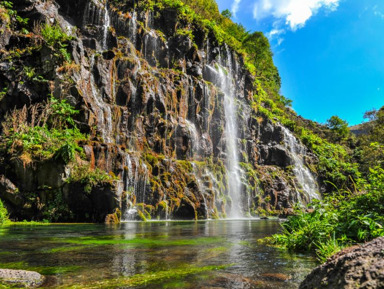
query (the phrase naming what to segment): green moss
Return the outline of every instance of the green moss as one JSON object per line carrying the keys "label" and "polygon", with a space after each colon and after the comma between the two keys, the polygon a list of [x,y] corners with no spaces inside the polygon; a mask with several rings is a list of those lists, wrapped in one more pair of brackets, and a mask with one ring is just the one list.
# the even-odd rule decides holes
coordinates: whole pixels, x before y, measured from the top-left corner
{"label": "green moss", "polygon": [[87,248],[87,246],[83,246],[79,245],[80,246],[66,246],[54,248],[42,251],[45,253],[50,253],[48,254],[55,253],[62,253],[75,251],[82,250]]}
{"label": "green moss", "polygon": [[145,215],[141,210],[137,210],[137,213],[141,220],[143,221],[147,221],[147,219]]}
{"label": "green moss", "polygon": [[185,36],[187,36],[193,41],[194,38],[193,31],[189,29],[185,28],[181,29],[179,29],[176,31],[176,35]]}
{"label": "green moss", "polygon": [[79,271],[82,267],[80,266],[54,266],[50,267],[46,266],[45,267],[39,266],[31,266],[26,262],[12,262],[8,263],[0,263],[0,267],[3,268],[19,270],[24,270],[35,271],[43,275],[54,275],[67,273]]}
{"label": "green moss", "polygon": [[162,200],[164,201],[160,201],[157,205],[157,206],[162,208],[165,209],[168,207],[168,204],[166,200]]}
{"label": "green moss", "polygon": [[11,222],[11,221],[6,223],[6,225],[13,226],[46,226],[53,225],[49,222],[47,221],[41,222],[31,221],[23,220],[25,221],[17,222]]}
{"label": "green moss", "polygon": [[153,154],[147,153],[145,156],[145,158],[146,162],[150,164],[152,168],[153,167],[156,166],[159,162],[159,160],[157,156]]}
{"label": "green moss", "polygon": [[188,173],[192,172],[192,166],[190,162],[185,160],[177,160],[178,167],[182,170],[182,173]]}
{"label": "green moss", "polygon": [[159,239],[137,238],[128,240],[122,239],[101,238],[85,237],[83,238],[59,239],[55,240],[56,242],[69,243],[67,244],[90,245],[100,246],[105,245],[124,245],[136,247],[138,246],[141,247],[145,246],[150,247],[156,247],[179,246],[189,246],[205,244],[212,244],[225,242],[223,238],[213,237],[190,239],[172,240],[162,239],[164,238]]}
{"label": "green moss", "polygon": [[79,183],[84,185],[84,191],[87,193],[91,193],[92,189],[98,185],[107,184],[111,184],[116,178],[116,177],[101,170],[97,168],[92,169],[87,165],[76,165],[71,169],[70,177],[66,181],[69,183]]}
{"label": "green moss", "polygon": [[80,288],[111,288],[132,287],[151,284],[152,283],[160,282],[160,281],[180,279],[186,277],[190,275],[199,274],[216,270],[221,270],[229,267],[233,265],[212,266],[198,267],[189,266],[185,265],[186,266],[181,267],[163,271],[152,272],[143,274],[137,274],[127,278],[118,278],[110,280],[97,281],[91,284],[80,284],[69,287],[58,287],[61,288],[73,288],[71,289]]}

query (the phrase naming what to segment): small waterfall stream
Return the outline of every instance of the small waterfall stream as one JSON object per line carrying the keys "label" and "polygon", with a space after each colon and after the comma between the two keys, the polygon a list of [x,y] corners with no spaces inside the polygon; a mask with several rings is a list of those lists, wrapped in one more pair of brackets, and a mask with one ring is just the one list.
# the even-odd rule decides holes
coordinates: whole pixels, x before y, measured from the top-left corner
{"label": "small waterfall stream", "polygon": [[108,2],[109,1],[105,0],[104,13],[103,30],[103,36],[102,45],[102,49],[104,49],[104,50],[108,48],[107,45],[108,32],[110,27],[110,19],[108,7]]}
{"label": "small waterfall stream", "polygon": [[113,129],[112,124],[112,112],[110,106],[103,101],[102,97],[101,92],[96,85],[96,82],[92,70],[95,64],[95,58],[92,54],[90,61],[90,71],[89,73],[90,77],[89,81],[93,97],[95,104],[94,111],[97,118],[97,124],[102,138],[105,143],[111,143],[112,141],[111,134]]}
{"label": "small waterfall stream", "polygon": [[138,157],[126,153],[124,163],[125,168],[123,175],[124,190],[126,193],[126,206],[125,211],[123,211],[122,221],[135,220],[137,215],[138,210],[135,204],[138,203],[145,203],[147,185],[148,183],[148,170],[145,164],[140,164]]}
{"label": "small waterfall stream", "polygon": [[137,36],[137,13],[135,10],[132,14],[130,21],[129,33],[129,37],[134,47],[136,46]]}
{"label": "small waterfall stream", "polygon": [[[299,143],[293,134],[286,128],[282,126],[282,130],[284,135],[284,143],[291,153],[294,162],[294,166],[293,170],[296,178],[299,184],[302,188],[303,193],[308,197],[308,201],[311,201],[315,199],[321,199],[321,196],[319,192],[319,188],[317,182],[310,171],[305,165],[301,156],[305,155],[305,147]],[[302,202],[302,198],[299,191],[297,189],[298,199]]]}
{"label": "small waterfall stream", "polygon": [[196,128],[195,124],[186,119],[185,118],[185,123],[190,135],[191,143],[190,155],[192,159],[195,159],[199,154],[200,140],[199,135]]}

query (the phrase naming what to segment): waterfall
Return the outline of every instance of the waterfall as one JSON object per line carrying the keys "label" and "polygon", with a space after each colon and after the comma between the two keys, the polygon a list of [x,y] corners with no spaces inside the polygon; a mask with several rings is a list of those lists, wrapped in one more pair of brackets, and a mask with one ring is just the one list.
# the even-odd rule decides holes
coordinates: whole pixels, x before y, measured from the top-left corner
{"label": "waterfall", "polygon": [[224,94],[224,107],[225,119],[226,155],[226,167],[228,179],[229,194],[231,198],[231,205],[228,212],[228,218],[236,218],[243,217],[243,210],[241,204],[241,189],[242,185],[241,178],[241,170],[239,166],[239,149],[237,143],[238,134],[237,113],[237,107],[235,101],[236,92],[232,74],[232,66],[231,55],[229,51],[227,51],[227,71],[220,66],[218,70],[219,82],[220,80],[219,86]]}
{"label": "waterfall", "polygon": [[[320,199],[319,188],[317,182],[308,168],[304,164],[302,157],[305,153],[306,150],[304,146],[298,142],[294,135],[286,128],[282,126],[282,130],[284,135],[284,141],[285,147],[289,149],[294,162],[294,166],[293,170],[298,183],[302,188],[303,193],[307,196],[309,202],[315,199]],[[298,200],[302,200],[301,196],[299,191],[297,191],[298,196]]]}
{"label": "waterfall", "polygon": [[110,23],[110,19],[108,7],[108,2],[109,1],[105,0],[104,13],[103,30],[102,48],[104,50],[108,48],[107,46],[108,30],[109,32]]}
{"label": "waterfall", "polygon": [[153,65],[155,64],[151,62],[155,61],[153,59],[157,50],[157,39],[158,37],[155,31],[154,30],[150,30],[144,37],[144,58]]}
{"label": "waterfall", "polygon": [[146,193],[146,189],[148,181],[148,170],[145,164],[141,164],[138,158],[127,153],[123,163],[125,167],[123,175],[124,190],[126,193],[126,208],[123,208],[123,214],[122,221],[136,220],[138,210],[135,204],[138,203],[145,203]]}
{"label": "waterfall", "polygon": [[137,13],[135,10],[132,14],[130,21],[129,33],[129,37],[131,41],[135,48],[136,45],[137,33]]}
{"label": "waterfall", "polygon": [[186,119],[185,118],[185,122],[186,126],[188,129],[191,142],[191,158],[195,159],[194,158],[199,155],[199,146],[200,148],[199,142],[200,142],[198,133],[195,125],[191,122]]}
{"label": "waterfall", "polygon": [[196,179],[198,189],[202,196],[205,208],[205,211],[206,219],[209,219],[209,215],[208,206],[206,199],[205,194],[207,190],[206,185],[205,187],[204,181],[200,173],[200,168],[195,164],[197,163],[191,162],[193,173]]}
{"label": "waterfall", "polygon": [[112,124],[112,114],[110,106],[103,101],[100,90],[97,88],[92,70],[95,64],[95,59],[93,54],[90,60],[90,70],[89,72],[90,78],[89,80],[94,102],[95,100],[95,107],[92,108],[97,118],[98,129],[100,132],[104,142],[107,143],[111,143],[112,141],[111,134],[113,129]]}

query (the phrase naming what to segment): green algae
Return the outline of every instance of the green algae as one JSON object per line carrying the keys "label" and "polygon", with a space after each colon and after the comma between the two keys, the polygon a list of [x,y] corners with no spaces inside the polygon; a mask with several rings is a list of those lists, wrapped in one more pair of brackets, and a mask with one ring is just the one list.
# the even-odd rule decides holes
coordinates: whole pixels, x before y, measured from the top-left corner
{"label": "green algae", "polygon": [[61,253],[75,251],[86,249],[91,247],[89,246],[69,246],[67,247],[58,247],[49,249],[45,249],[41,252],[46,253]]}
{"label": "green algae", "polygon": [[172,289],[187,288],[189,284],[188,283],[188,282],[177,280],[175,281],[169,282],[163,285],[163,288],[168,289]]}
{"label": "green algae", "polygon": [[216,237],[207,237],[191,239],[172,240],[160,239],[139,238],[127,239],[112,239],[88,237],[82,238],[63,239],[61,242],[74,244],[85,245],[94,245],[98,246],[107,245],[121,245],[138,246],[142,247],[145,246],[150,247],[183,246],[187,246],[206,245],[225,242],[224,238]]}
{"label": "green algae", "polygon": [[238,244],[242,246],[248,247],[252,247],[253,245],[248,241],[240,241],[236,244]]}
{"label": "green algae", "polygon": [[10,262],[6,263],[0,263],[0,268],[19,270],[22,270],[35,271],[43,275],[53,275],[64,274],[78,271],[83,268],[80,266],[73,266],[75,265],[67,266],[30,266],[28,263],[24,262]]}
{"label": "green algae", "polygon": [[[233,266],[233,263],[228,265],[212,266],[197,267],[189,266],[185,266],[168,270],[147,273],[141,274],[137,274],[130,277],[119,278],[94,282],[86,284],[79,284],[71,286],[59,287],[57,288],[69,288],[73,289],[84,288],[118,288],[122,286],[131,287],[166,281],[167,280],[172,280],[184,278],[188,276],[212,271],[221,270]],[[171,288],[178,288],[176,287],[168,287]]]}
{"label": "green algae", "polygon": [[229,250],[232,245],[231,243],[230,246],[226,247],[222,246],[218,247],[210,248],[205,251],[208,253],[223,253],[229,251]]}
{"label": "green algae", "polygon": [[64,266],[44,267],[35,267],[31,269],[28,270],[30,270],[38,272],[43,275],[54,275],[70,273],[79,271],[80,270],[84,267],[80,266],[70,265],[72,266]]}

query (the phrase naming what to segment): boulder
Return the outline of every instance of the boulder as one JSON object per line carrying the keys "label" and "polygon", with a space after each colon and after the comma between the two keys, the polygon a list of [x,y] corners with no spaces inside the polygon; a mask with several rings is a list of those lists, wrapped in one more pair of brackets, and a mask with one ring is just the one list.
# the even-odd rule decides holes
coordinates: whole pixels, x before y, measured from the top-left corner
{"label": "boulder", "polygon": [[299,289],[308,289],[335,288],[342,289],[363,288],[367,289],[378,288],[384,288],[384,237],[380,237],[361,246],[348,248],[336,254],[327,260],[327,262],[314,269],[301,284]]}
{"label": "boulder", "polygon": [[44,282],[45,281],[45,277],[38,273],[37,272],[20,270],[2,269],[0,269],[0,284],[6,284],[16,286],[20,286],[28,288],[33,288],[41,286]]}

